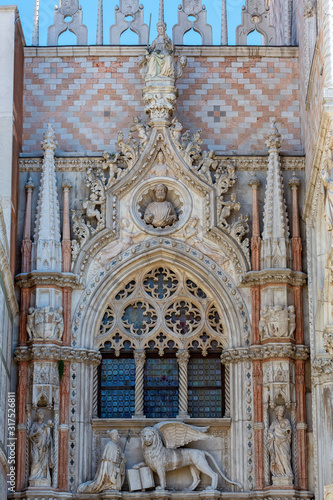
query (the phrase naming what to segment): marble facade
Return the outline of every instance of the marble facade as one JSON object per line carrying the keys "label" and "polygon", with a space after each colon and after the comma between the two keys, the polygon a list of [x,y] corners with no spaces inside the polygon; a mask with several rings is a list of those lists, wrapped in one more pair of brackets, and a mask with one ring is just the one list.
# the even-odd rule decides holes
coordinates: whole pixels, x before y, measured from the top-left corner
{"label": "marble facade", "polygon": [[[237,32],[237,44],[243,44],[248,33],[257,28],[267,46],[212,46],[206,6],[202,2],[183,0],[174,30],[164,24],[164,2],[160,0],[157,37],[145,47],[120,47],[120,33],[131,28],[145,44],[148,36],[142,4],[120,0],[110,32],[111,46],[103,46],[103,1],[98,1],[97,47],[88,46],[84,12],[77,0],[62,0],[55,12],[47,47],[38,46],[39,1],[35,3],[34,46],[24,48],[24,73],[15,72],[16,80],[0,77],[0,90],[17,92],[25,76],[23,108],[0,101],[4,178],[0,194],[0,495],[6,497],[7,392],[16,391],[16,449],[15,492],[9,491],[10,498],[25,500],[152,499],[330,499],[332,495],[333,361],[331,184],[333,156],[331,33],[333,29],[333,14],[330,2],[292,2],[247,0]],[[174,370],[160,378],[159,392],[170,373],[177,379],[177,400],[157,418],[149,403],[149,366],[168,361]],[[212,403],[192,403],[194,367],[207,361],[219,369],[221,406],[213,417]],[[111,410],[102,404],[104,371],[108,365],[115,371],[127,370],[131,381]],[[23,39],[18,19],[7,50],[9,70],[21,61]],[[67,28],[76,33],[81,47],[57,47],[59,34]],[[202,35],[203,47],[181,46],[184,33],[192,28]],[[15,7],[0,7],[0,26],[7,26],[18,16]],[[226,19],[222,19],[222,39],[226,40]],[[202,389],[202,399],[214,387]]]}

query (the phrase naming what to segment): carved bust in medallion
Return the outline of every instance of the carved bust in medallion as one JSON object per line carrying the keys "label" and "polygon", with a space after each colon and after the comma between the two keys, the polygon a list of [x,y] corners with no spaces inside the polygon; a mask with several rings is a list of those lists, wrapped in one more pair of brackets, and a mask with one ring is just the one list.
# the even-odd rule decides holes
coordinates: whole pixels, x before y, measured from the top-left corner
{"label": "carved bust in medallion", "polygon": [[157,184],[154,190],[155,201],[151,202],[145,209],[143,218],[146,223],[151,225],[156,228],[163,228],[167,226],[170,226],[175,223],[178,219],[175,209],[172,203],[165,198],[167,198],[168,188],[163,184]]}

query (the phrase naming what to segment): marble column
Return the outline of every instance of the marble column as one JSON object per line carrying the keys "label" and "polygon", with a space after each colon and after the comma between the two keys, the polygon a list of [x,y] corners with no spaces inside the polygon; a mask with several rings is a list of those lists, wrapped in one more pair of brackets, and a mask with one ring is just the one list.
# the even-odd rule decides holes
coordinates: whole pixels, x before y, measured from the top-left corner
{"label": "marble column", "polygon": [[22,259],[21,269],[22,273],[26,273],[30,272],[31,268],[31,250],[32,246],[31,235],[31,201],[34,185],[31,178],[29,177],[28,181],[25,185],[26,195],[26,205],[24,225],[23,236],[21,247]]}
{"label": "marble column", "polygon": [[187,371],[188,363],[190,356],[188,350],[179,350],[176,355],[177,357],[179,368],[179,411],[178,418],[185,418],[189,417],[188,412],[188,375]]}
{"label": "marble column", "polygon": [[144,350],[138,350],[134,352],[135,368],[135,417],[140,417],[140,418],[144,417],[144,369],[146,354]]}

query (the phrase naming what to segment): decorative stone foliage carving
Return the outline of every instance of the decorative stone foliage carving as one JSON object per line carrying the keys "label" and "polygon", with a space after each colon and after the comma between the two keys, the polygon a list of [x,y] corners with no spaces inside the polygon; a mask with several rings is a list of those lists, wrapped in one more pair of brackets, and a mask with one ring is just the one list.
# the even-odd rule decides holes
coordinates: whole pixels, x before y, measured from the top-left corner
{"label": "decorative stone foliage carving", "polygon": [[236,45],[247,45],[247,36],[251,33],[256,30],[262,35],[264,40],[263,45],[276,45],[276,35],[274,26],[270,26],[270,18],[269,7],[264,0],[246,0],[246,6],[242,6],[241,23],[236,29]]}
{"label": "decorative stone foliage carving", "polygon": [[55,5],[54,24],[49,27],[48,30],[47,45],[57,45],[60,34],[68,30],[77,36],[77,45],[87,45],[87,35],[88,31],[86,26],[83,23],[83,14],[81,6],[79,4],[79,0],[59,0],[59,7]]}
{"label": "decorative stone foliage carving", "polygon": [[331,326],[326,326],[324,333],[324,345],[323,345],[325,350],[330,356],[333,361],[333,327]]}
{"label": "decorative stone foliage carving", "polygon": [[63,315],[62,307],[56,309],[49,307],[45,307],[35,308],[31,307],[28,312],[27,321],[27,332],[30,340],[61,340],[64,328]]}
{"label": "decorative stone foliage carving", "polygon": [[276,306],[266,307],[261,310],[260,315],[259,330],[262,340],[270,338],[288,338],[293,339],[296,326],[296,318],[294,306],[285,307],[277,304]]}
{"label": "decorative stone foliage carving", "polygon": [[149,30],[148,26],[144,22],[144,9],[142,4],[139,5],[139,0],[119,0],[119,6],[115,5],[115,24],[110,27],[110,45],[120,45],[120,38],[122,33],[129,29],[138,35],[138,45],[146,45],[148,42]]}
{"label": "decorative stone foliage carving", "polygon": [[36,419],[31,426],[28,437],[30,444],[30,470],[29,485],[32,487],[51,487],[51,477],[50,470],[52,470],[54,466],[54,461],[53,440],[51,432],[53,425],[51,420],[44,424],[44,420],[45,412],[39,409],[36,413]]}
{"label": "decorative stone foliage carving", "polygon": [[85,244],[89,240],[90,236],[105,228],[106,206],[105,186],[106,180],[103,172],[101,168],[94,168],[90,165],[88,166],[85,182],[90,192],[89,197],[82,202],[82,207],[85,212],[85,220],[82,214],[77,213],[72,209],[73,232],[76,237],[76,240],[72,240],[72,261],[75,261],[80,250]]}
{"label": "decorative stone foliage carving", "polygon": [[227,341],[224,331],[222,317],[217,304],[209,292],[198,286],[193,280],[192,276],[183,275],[164,266],[151,268],[133,276],[123,287],[116,290],[111,295],[102,317],[99,330],[97,334],[97,341],[99,345],[106,345],[118,355],[126,344],[138,350],[155,347],[162,356],[164,351],[170,347],[170,342],[179,349],[187,350],[190,348],[201,349],[205,356],[210,346],[221,347],[225,346]]}
{"label": "decorative stone foliage carving", "polygon": [[[158,475],[160,485],[156,489],[166,491],[166,472],[190,465],[193,482],[186,490],[192,491],[200,484],[200,472],[208,475],[211,479],[211,485],[206,490],[217,490],[218,474],[229,484],[234,485],[240,489],[242,488],[240,484],[229,480],[221,470],[213,456],[206,451],[189,448],[178,448],[190,442],[205,439],[211,436],[205,434],[209,427],[195,427],[179,422],[162,422],[152,427],[147,427],[142,430],[141,435],[142,450],[145,462],[136,465],[137,468],[147,466]],[[210,467],[207,461],[207,456],[213,463],[217,473]],[[166,445],[163,444],[163,439]]]}
{"label": "decorative stone foliage carving", "polygon": [[270,455],[270,468],[273,478],[273,485],[278,486],[292,486],[293,482],[293,472],[291,466],[291,446],[292,430],[290,422],[287,418],[284,418],[285,410],[285,406],[277,406],[275,409],[276,417],[270,426],[268,433],[268,443]]}
{"label": "decorative stone foliage carving", "polygon": [[78,493],[98,493],[107,490],[113,490],[120,491],[124,482],[126,458],[119,445],[120,436],[117,430],[115,429],[107,431],[110,439],[106,445],[103,452],[94,480],[81,484],[78,488]]}
{"label": "decorative stone foliage carving", "polygon": [[[176,45],[183,45],[183,38],[185,34],[192,29],[200,34],[202,39],[202,45],[212,45],[212,27],[207,22],[207,13],[205,5],[202,5],[202,0],[182,0],[182,5],[179,5],[178,9],[178,23],[173,26],[173,40]],[[195,20],[190,20],[188,16],[193,16]]]}

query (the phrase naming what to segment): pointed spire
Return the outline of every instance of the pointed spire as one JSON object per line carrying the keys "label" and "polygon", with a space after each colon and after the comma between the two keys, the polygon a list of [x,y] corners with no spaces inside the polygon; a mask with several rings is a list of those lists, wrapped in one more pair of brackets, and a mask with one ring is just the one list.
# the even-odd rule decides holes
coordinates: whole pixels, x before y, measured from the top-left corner
{"label": "pointed spire", "polygon": [[226,0],[222,0],[221,20],[221,45],[228,45],[228,41],[227,22],[227,11]]}
{"label": "pointed spire", "polygon": [[159,0],[159,19],[158,24],[164,24],[164,0]]}
{"label": "pointed spire", "polygon": [[280,156],[281,136],[277,129],[274,119],[271,119],[271,131],[267,138],[266,145],[268,149],[268,168],[266,189],[265,193],[264,216],[264,225],[262,237],[261,256],[261,268],[288,268],[290,264],[290,249],[288,219],[284,191]]}
{"label": "pointed spire", "polygon": [[39,0],[35,0],[34,16],[33,25],[32,44],[34,46],[38,46],[39,44]]}
{"label": "pointed spire", "polygon": [[96,44],[97,45],[103,45],[103,0],[98,0],[98,5],[97,24]]}
{"label": "pointed spire", "polygon": [[55,161],[54,154],[55,150],[58,145],[56,141],[54,131],[49,123],[41,144],[44,153],[44,159],[42,167],[42,173],[39,190],[37,210],[32,257],[32,270],[43,271],[57,271],[61,272],[61,259],[60,226],[60,215],[55,174]]}

